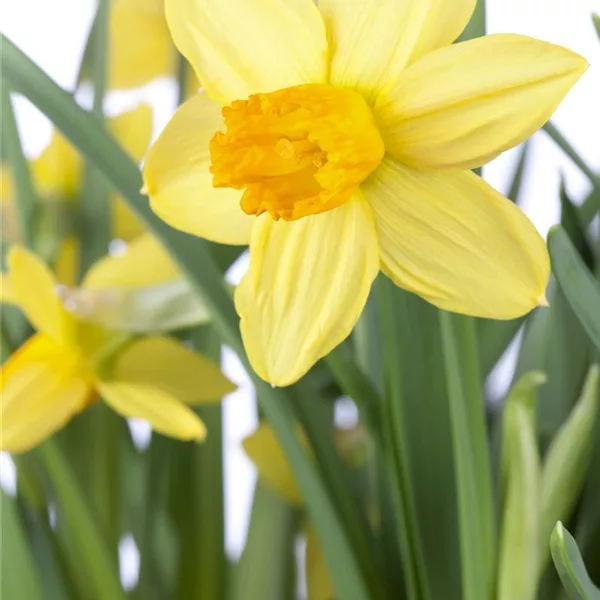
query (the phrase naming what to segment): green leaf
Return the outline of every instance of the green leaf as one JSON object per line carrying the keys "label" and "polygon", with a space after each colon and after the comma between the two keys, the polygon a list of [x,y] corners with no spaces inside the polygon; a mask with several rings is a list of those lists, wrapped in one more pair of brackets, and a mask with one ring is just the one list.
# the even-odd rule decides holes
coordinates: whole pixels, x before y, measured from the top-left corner
{"label": "green leaf", "polygon": [[[600,177],[584,160],[557,128],[553,123],[549,122],[544,125],[543,129],[574,163],[589,180],[596,191],[600,193]],[[595,210],[596,212],[600,210],[600,196],[593,196],[596,203]]]}
{"label": "green leaf", "polygon": [[579,400],[572,411],[568,419],[557,433],[546,454],[542,473],[541,492],[541,506],[542,510],[540,531],[541,567],[545,566],[548,557],[547,548],[548,540],[557,521],[568,520],[582,490],[592,449],[593,435],[598,407],[598,389],[600,374],[600,368],[595,364],[590,370]]}
{"label": "green leaf", "polygon": [[256,487],[245,549],[234,572],[232,600],[247,600],[250,594],[259,600],[291,600],[295,598],[294,540],[299,524],[299,512],[260,482]]}
{"label": "green leaf", "polygon": [[535,389],[546,380],[543,374],[534,372],[523,376],[511,391],[504,407],[503,421],[502,462],[503,483],[505,501],[502,516],[497,593],[498,600],[534,600],[537,588],[539,575],[539,493],[541,473],[539,456],[535,434]]}
{"label": "green leaf", "polygon": [[38,572],[29,542],[19,517],[16,501],[5,493],[1,491],[0,498],[1,530],[2,551],[1,558],[0,597],[10,600],[41,600],[45,597],[38,578]]}
{"label": "green leaf", "polygon": [[580,212],[568,196],[566,189],[565,180],[561,176],[559,195],[561,203],[561,223],[587,267],[593,270],[594,266],[594,257],[592,249],[587,238],[584,224],[581,217]]}
{"label": "green leaf", "polygon": [[589,270],[585,266],[578,254],[564,229],[559,226],[554,226],[548,234],[548,246],[552,262],[553,271],[557,278],[562,290],[578,318],[585,329],[592,343],[600,350],[600,285]]}
{"label": "green leaf", "polygon": [[460,36],[458,41],[464,41],[479,37],[484,36],[486,31],[486,0],[478,0],[476,4],[474,12],[470,20],[465,29]]}
{"label": "green leaf", "polygon": [[[151,212],[146,198],[140,195],[141,180],[137,167],[120,147],[104,130],[100,123],[78,106],[70,95],[61,89],[7,39],[0,36],[3,73],[15,90],[23,94],[50,118],[82,153],[87,156],[124,198],[132,210],[173,256],[176,262],[204,301],[211,314],[214,326],[222,340],[235,350],[250,373],[253,373],[244,353],[238,329],[238,321],[231,298],[219,270],[211,258],[208,243],[173,230]],[[359,550],[353,546],[334,497],[346,491],[330,488],[311,462],[298,441],[294,432],[295,410],[286,392],[272,387],[254,376],[260,406],[272,425],[288,458],[307,503],[307,508],[316,529],[338,595],[346,600],[366,600],[370,595],[365,572],[370,568],[358,559]]]}
{"label": "green leaf", "polygon": [[36,194],[32,184],[28,163],[24,155],[13,109],[11,96],[6,80],[0,80],[1,88],[2,124],[2,143],[10,169],[10,174],[14,181],[16,196],[13,200],[13,206],[16,211],[19,228],[20,239],[25,246],[33,249],[34,243],[34,232],[36,213]]}
{"label": "green leaf", "polygon": [[600,40],[600,16],[597,14],[593,13],[592,16],[592,21],[597,34]]}
{"label": "green leaf", "polygon": [[43,443],[38,449],[43,465],[55,491],[60,521],[63,524],[70,548],[77,557],[79,570],[85,575],[90,598],[118,600],[126,600],[119,581],[116,556],[111,556],[104,539],[74,476],[56,441],[51,439]]}
{"label": "green leaf", "polygon": [[576,542],[562,524],[558,522],[552,534],[550,544],[552,556],[556,569],[571,600],[600,600],[600,590],[593,584],[588,575]]}
{"label": "green leaf", "polygon": [[[460,361],[465,349],[464,333],[459,331],[461,317],[440,310],[439,314],[445,372],[448,391],[454,460],[455,464],[463,596],[465,600],[480,600],[489,596],[491,579],[490,553],[493,549],[491,534],[486,505],[483,514],[481,505],[482,501],[487,504],[491,498],[491,489],[480,489],[484,485],[490,488],[489,464],[485,483],[480,474],[481,465],[476,457],[478,453],[482,461],[488,461],[489,451],[484,437],[483,444],[478,431],[474,431],[473,413],[482,417],[483,401],[474,397],[470,382],[465,375],[467,370],[475,378],[479,379],[479,367],[471,365],[465,370]],[[478,424],[477,430],[485,427],[483,422]]]}

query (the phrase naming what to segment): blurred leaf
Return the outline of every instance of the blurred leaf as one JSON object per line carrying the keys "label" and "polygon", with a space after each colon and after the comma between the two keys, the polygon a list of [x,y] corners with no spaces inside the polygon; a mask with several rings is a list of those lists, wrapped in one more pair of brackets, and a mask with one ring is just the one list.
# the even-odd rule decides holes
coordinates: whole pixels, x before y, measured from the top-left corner
{"label": "blurred leaf", "polygon": [[1,530],[2,539],[0,593],[0,597],[10,600],[41,600],[45,598],[38,577],[38,570],[33,557],[28,537],[23,529],[18,513],[15,500],[2,491],[0,495]]}
{"label": "blurred leaf", "polygon": [[[151,212],[146,198],[140,195],[141,182],[138,168],[112,138],[106,134],[100,123],[78,106],[70,95],[60,88],[4,36],[0,36],[3,73],[15,90],[22,94],[47,115],[75,146],[97,166],[126,201],[132,210],[173,256],[176,262],[205,302],[221,339],[237,352],[248,371],[252,372],[244,353],[238,329],[238,319],[230,296],[205,242],[173,230]],[[347,600],[363,600],[370,597],[366,574],[371,567],[364,564],[358,556],[371,560],[368,551],[355,547],[352,538],[348,536],[347,525],[339,510],[335,496],[341,489],[330,487],[312,464],[296,438],[294,431],[295,407],[287,399],[289,393],[272,387],[253,375],[261,407],[273,426],[286,453],[306,501],[308,510],[315,525],[337,594]],[[310,438],[310,426],[315,423],[304,424]]]}
{"label": "blurred leaf", "polygon": [[[472,349],[465,353],[464,331],[460,331],[462,317],[439,310],[441,337],[448,394],[453,453],[455,462],[461,566],[463,596],[465,600],[480,600],[489,596],[492,577],[489,559],[494,543],[488,523],[487,506],[482,507],[482,501],[486,504],[491,500],[491,489],[481,489],[492,485],[488,475],[485,482],[480,474],[481,465],[478,460],[487,461],[489,455],[485,437],[481,438],[477,429],[485,427],[483,420],[483,402],[472,395],[471,383],[466,374],[479,379],[479,365],[462,366],[460,360],[469,360]],[[482,422],[474,429],[473,414],[479,413]],[[481,407],[475,404],[480,401]]]}
{"label": "blurred leaf", "polygon": [[[557,128],[552,122],[548,122],[544,125],[543,129],[583,173],[587,177],[594,188],[600,195],[600,176],[594,172]],[[593,196],[595,203],[595,212],[600,211],[600,196]]]}
{"label": "blurred leaf", "polygon": [[24,155],[13,109],[10,92],[7,83],[4,79],[0,79],[2,115],[2,144],[15,186],[16,197],[12,199],[12,206],[16,212],[19,226],[20,241],[28,248],[34,248],[34,233],[36,214],[36,194],[32,182],[28,163]]}
{"label": "blurred leaf", "polygon": [[548,246],[552,262],[553,270],[568,301],[596,348],[600,351],[600,285],[583,263],[564,229],[559,226],[554,226],[548,234]]}
{"label": "blurred leaf", "polygon": [[540,541],[542,557],[541,566],[545,566],[546,559],[549,558],[547,551],[548,540],[557,521],[563,521],[568,519],[580,495],[589,463],[596,417],[598,410],[598,399],[600,368],[595,364],[590,370],[579,400],[573,409],[568,419],[557,433],[546,454],[542,473],[541,492],[541,504],[542,510],[540,532]]}
{"label": "blurred leaf", "polygon": [[593,584],[588,575],[575,540],[564,527],[561,522],[558,522],[552,534],[550,545],[554,563],[562,582],[571,600],[600,600],[600,590]]}
{"label": "blurred leaf", "polygon": [[594,258],[592,250],[587,238],[586,232],[580,216],[579,211],[567,194],[564,177],[561,178],[559,194],[561,203],[561,224],[572,241],[577,251],[588,268],[593,269],[594,265]]}
{"label": "blurred leaf", "polygon": [[505,498],[502,516],[497,593],[498,600],[533,600],[536,594],[539,570],[539,516],[540,462],[535,433],[535,389],[546,380],[544,374],[533,372],[522,377],[512,389],[506,401],[503,417],[502,462],[503,483]]}
{"label": "blurred leaf", "polygon": [[294,542],[299,520],[297,511],[259,481],[256,487],[245,549],[234,572],[232,600],[247,600],[250,594],[255,598],[262,600],[293,600],[295,596],[295,568]]}
{"label": "blurred leaf", "polygon": [[600,16],[597,14],[593,13],[592,16],[592,21],[599,39],[600,37]]}
{"label": "blurred leaf", "polygon": [[76,555],[78,568],[85,577],[90,598],[118,600],[125,600],[125,595],[120,585],[116,561],[109,554],[105,540],[102,536],[73,474],[65,460],[59,447],[54,440],[50,439],[43,443],[38,449],[43,465],[55,492],[60,521],[68,537],[70,550]]}
{"label": "blurred leaf", "polygon": [[486,17],[485,0],[478,0],[476,4],[474,12],[468,24],[457,41],[459,42],[464,41],[485,35],[486,27]]}

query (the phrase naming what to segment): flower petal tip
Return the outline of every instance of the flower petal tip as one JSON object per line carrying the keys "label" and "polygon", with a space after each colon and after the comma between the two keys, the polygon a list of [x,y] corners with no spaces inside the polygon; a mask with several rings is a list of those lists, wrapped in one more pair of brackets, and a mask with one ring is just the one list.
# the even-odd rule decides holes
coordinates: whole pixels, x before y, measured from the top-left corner
{"label": "flower petal tip", "polygon": [[148,187],[144,182],[144,184],[139,191],[141,195],[149,195],[149,191]]}
{"label": "flower petal tip", "polygon": [[538,297],[536,301],[536,305],[542,307],[549,307],[550,305],[546,296],[544,292],[542,295]]}

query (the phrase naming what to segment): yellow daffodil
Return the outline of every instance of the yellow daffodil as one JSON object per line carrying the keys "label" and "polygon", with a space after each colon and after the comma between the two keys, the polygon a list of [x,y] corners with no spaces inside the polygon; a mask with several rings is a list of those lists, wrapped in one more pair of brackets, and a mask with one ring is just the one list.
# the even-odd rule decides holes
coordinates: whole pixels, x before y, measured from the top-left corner
{"label": "yellow daffodil", "polygon": [[[149,336],[138,338],[104,329],[77,319],[62,304],[59,285],[50,270],[35,254],[16,246],[11,249],[7,260],[9,271],[2,279],[3,300],[15,303],[22,309],[37,332],[3,365],[0,373],[1,397],[1,424],[0,449],[12,452],[27,451],[60,428],[72,417],[83,410],[100,396],[117,412],[126,417],[138,417],[148,420],[156,431],[176,438],[201,440],[206,434],[204,424],[188,406],[216,401],[235,388],[213,363],[189,350],[177,340],[164,336]],[[112,285],[120,276],[105,272],[94,275],[95,286]],[[171,267],[163,264],[156,277],[163,277]]]}
{"label": "yellow daffodil", "polygon": [[[108,89],[124,89],[142,86],[161,76],[175,75],[178,69],[177,54],[165,18],[164,0],[111,0],[110,12],[108,52],[109,59],[108,70]],[[188,68],[185,84],[188,93],[194,92],[200,87],[192,69]]]}
{"label": "yellow daffodil", "polygon": [[[58,131],[54,131],[50,142],[41,155],[30,163],[31,176],[35,192],[46,207],[76,199],[81,189],[83,170],[83,159],[77,151]],[[150,106],[142,105],[136,109],[122,114],[108,121],[108,129],[135,161],[140,162],[149,145],[152,132],[152,111]],[[18,242],[20,238],[16,227],[15,208],[15,192],[11,172],[4,167],[0,173],[2,212],[2,232],[10,242]],[[112,216],[114,236],[128,241],[138,236],[143,230],[142,226],[120,197],[115,194],[112,199]],[[62,269],[66,270],[69,263],[77,257],[77,250],[74,240],[69,240],[64,251],[65,255],[58,261],[63,263]]]}
{"label": "yellow daffodil", "polygon": [[154,211],[174,227],[221,243],[250,244],[250,268],[235,293],[245,347],[256,373],[277,386],[291,384],[350,334],[365,304],[372,283],[380,269],[397,284],[445,310],[504,320],[516,317],[543,303],[550,265],[544,242],[522,212],[471,171],[530,136],[547,120],[586,67],[586,61],[570,50],[520,35],[500,34],[452,45],[470,19],[476,0],[320,0],[318,6],[311,0],[165,0],[167,21],[176,45],[193,66],[206,91],[182,105],[148,154],[143,175]]}

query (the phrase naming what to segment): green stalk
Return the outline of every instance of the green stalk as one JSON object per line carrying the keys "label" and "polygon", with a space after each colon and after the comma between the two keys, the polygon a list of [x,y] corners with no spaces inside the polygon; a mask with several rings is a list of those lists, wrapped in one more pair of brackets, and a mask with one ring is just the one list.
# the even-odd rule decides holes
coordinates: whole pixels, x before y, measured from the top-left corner
{"label": "green stalk", "polygon": [[400,367],[401,359],[397,333],[400,329],[393,300],[393,283],[386,277],[380,277],[377,283],[377,292],[380,302],[380,313],[384,352],[384,370],[385,392],[382,413],[384,448],[384,455],[396,508],[396,519],[398,538],[403,565],[403,571],[408,600],[431,600],[431,595],[418,528],[418,522],[410,482],[410,471],[405,441],[408,424],[405,418],[403,407],[405,402]]}
{"label": "green stalk", "polygon": [[[91,162],[87,162],[84,174],[84,182],[81,199],[81,224],[80,231],[81,253],[81,273],[84,274],[93,263],[107,253],[109,243],[111,239],[111,210],[108,186],[104,177]],[[94,91],[92,112],[102,123],[104,118],[103,106],[107,80],[108,48],[109,41],[108,36],[110,0],[99,0],[97,12],[93,27],[90,33],[92,53],[92,80]]]}
{"label": "green stalk", "polygon": [[461,349],[460,333],[454,316],[444,311],[439,311],[440,324],[444,362],[449,397],[453,447],[456,468],[462,583],[464,600],[484,600],[490,597],[490,582],[487,576],[489,549],[484,546],[486,542],[484,531],[480,519],[480,492],[478,488],[477,468],[475,460],[476,452],[481,452],[483,448],[477,448],[471,436],[472,420],[470,413],[471,408],[461,375],[461,365],[459,360]]}
{"label": "green stalk", "polygon": [[2,78],[0,87],[1,93],[2,141],[10,167],[10,171],[14,181],[16,193],[16,199],[15,206],[17,214],[21,242],[28,248],[34,248],[34,227],[35,223],[36,195],[32,183],[28,163],[24,155],[18,131],[9,88],[7,82]]}

